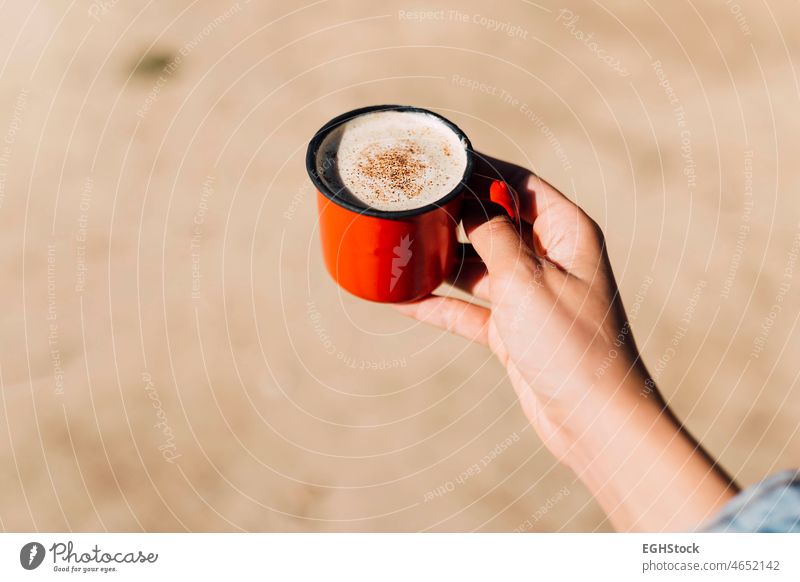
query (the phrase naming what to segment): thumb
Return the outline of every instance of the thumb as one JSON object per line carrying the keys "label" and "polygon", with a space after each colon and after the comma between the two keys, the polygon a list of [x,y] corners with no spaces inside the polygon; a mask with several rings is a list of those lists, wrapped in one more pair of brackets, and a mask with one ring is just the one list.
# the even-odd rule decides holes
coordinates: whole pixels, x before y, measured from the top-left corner
{"label": "thumb", "polygon": [[532,249],[523,239],[520,232],[501,207],[489,202],[480,202],[472,200],[465,200],[463,214],[464,229],[473,247],[485,264],[490,274],[499,275],[512,273],[523,263],[533,262],[538,265],[538,259]]}

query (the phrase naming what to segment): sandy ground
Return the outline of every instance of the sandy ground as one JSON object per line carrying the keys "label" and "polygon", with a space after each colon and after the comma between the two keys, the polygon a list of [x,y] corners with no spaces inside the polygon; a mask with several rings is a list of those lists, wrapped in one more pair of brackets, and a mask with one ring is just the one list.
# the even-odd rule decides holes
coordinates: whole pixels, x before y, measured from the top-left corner
{"label": "sandy ground", "polygon": [[302,162],[307,139],[322,123],[345,110],[374,103],[409,103],[433,109],[456,121],[483,151],[530,166],[585,207],[606,229],[613,264],[643,353],[673,406],[691,429],[744,485],[798,461],[798,287],[799,147],[796,2],[737,3],[526,2],[312,2],[62,2],[4,3],[0,49],[0,463],[0,525],[4,530],[293,531],[363,530],[608,531],[603,515],[571,472],[555,463],[525,423],[501,367],[482,349],[341,293],[325,275],[319,257],[314,198]]}

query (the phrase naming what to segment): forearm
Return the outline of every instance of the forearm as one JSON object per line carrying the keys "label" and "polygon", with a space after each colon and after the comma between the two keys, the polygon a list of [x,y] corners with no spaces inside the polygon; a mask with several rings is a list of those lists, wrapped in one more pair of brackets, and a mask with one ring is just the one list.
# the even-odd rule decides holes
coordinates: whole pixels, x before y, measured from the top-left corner
{"label": "forearm", "polygon": [[621,386],[604,406],[597,406],[590,418],[586,418],[583,434],[577,434],[564,459],[590,490],[605,511],[615,528],[625,531],[690,531],[712,515],[737,493],[737,487],[678,422],[655,394],[645,399],[638,390]]}

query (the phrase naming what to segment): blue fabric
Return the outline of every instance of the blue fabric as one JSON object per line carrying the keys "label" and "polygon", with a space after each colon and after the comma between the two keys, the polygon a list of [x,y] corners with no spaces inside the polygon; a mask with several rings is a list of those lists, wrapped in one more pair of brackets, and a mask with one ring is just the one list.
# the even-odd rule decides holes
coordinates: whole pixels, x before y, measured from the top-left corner
{"label": "blue fabric", "polygon": [[789,470],[774,475],[743,491],[727,504],[723,508],[717,515],[701,528],[703,532],[783,532],[800,533],[800,470]]}

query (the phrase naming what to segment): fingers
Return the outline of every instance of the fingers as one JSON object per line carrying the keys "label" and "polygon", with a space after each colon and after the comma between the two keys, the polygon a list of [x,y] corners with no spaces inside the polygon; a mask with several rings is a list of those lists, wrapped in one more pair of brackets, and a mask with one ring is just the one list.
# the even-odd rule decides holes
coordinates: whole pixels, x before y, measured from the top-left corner
{"label": "fingers", "polygon": [[468,185],[471,190],[479,195],[488,191],[492,181],[497,180],[502,180],[509,184],[517,195],[521,217],[529,223],[533,223],[539,214],[546,211],[554,206],[564,208],[570,207],[577,209],[576,205],[554,187],[525,168],[487,156],[479,152],[474,152],[473,176]]}
{"label": "fingers", "polygon": [[504,179],[518,195],[521,217],[533,226],[530,230],[522,230],[526,240],[532,235],[530,245],[539,257],[545,257],[552,263],[586,281],[591,281],[602,275],[605,267],[604,256],[604,238],[601,230],[586,213],[550,184],[522,167],[495,159],[475,152],[475,162],[473,172],[479,176],[470,184],[474,189],[488,188],[491,180]]}
{"label": "fingers", "polygon": [[402,313],[423,322],[431,324],[461,336],[469,340],[488,345],[488,337],[490,314],[488,309],[454,298],[435,296],[430,296],[417,302],[395,305],[396,309]]}
{"label": "fingers", "polygon": [[580,208],[557,189],[541,178],[531,173],[523,181],[520,187],[521,198],[525,200],[525,206],[528,210],[528,220],[533,223],[539,217],[554,211],[561,213],[582,213]]}
{"label": "fingers", "polygon": [[601,273],[606,267],[604,252],[604,240],[602,232],[598,226],[577,207],[563,212],[548,212],[540,215],[532,228],[536,252],[550,261],[584,281],[589,282]]}

